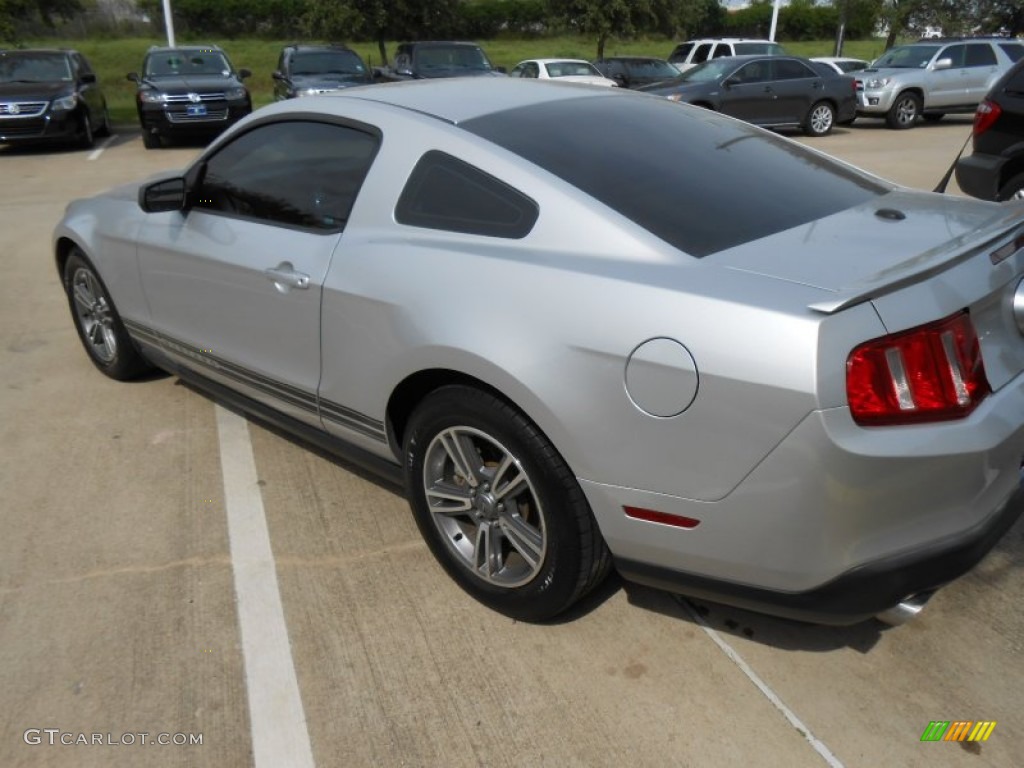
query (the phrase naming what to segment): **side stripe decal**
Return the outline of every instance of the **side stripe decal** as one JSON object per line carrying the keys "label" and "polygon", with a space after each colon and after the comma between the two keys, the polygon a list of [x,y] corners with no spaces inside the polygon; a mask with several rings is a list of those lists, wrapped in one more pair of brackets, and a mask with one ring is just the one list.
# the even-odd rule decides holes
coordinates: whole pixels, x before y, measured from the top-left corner
{"label": "side stripe decal", "polygon": [[336,403],[318,398],[316,394],[304,391],[220,358],[211,353],[166,335],[137,322],[125,319],[123,323],[131,336],[141,343],[153,346],[187,359],[199,367],[214,371],[234,381],[262,392],[292,406],[313,414],[319,413],[323,419],[380,442],[386,442],[386,435],[383,422]]}

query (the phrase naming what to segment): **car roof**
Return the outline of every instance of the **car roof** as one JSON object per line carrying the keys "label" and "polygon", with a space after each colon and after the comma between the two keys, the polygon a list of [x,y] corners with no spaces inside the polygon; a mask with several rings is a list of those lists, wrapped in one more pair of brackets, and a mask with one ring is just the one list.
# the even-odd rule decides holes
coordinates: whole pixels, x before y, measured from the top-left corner
{"label": "car roof", "polygon": [[428,47],[435,46],[460,46],[477,48],[481,47],[475,43],[467,41],[449,41],[434,40],[430,41],[414,41],[400,44],[406,46]]}
{"label": "car roof", "polygon": [[[316,105],[344,117],[344,100],[353,98],[397,107],[434,117],[455,124],[479,117],[531,105],[554,101],[608,96],[600,91],[617,89],[579,89],[567,89],[561,84],[540,80],[523,80],[519,78],[449,78],[433,80],[428,79],[379,84],[369,88],[346,89],[336,94],[325,94],[315,99]],[[291,104],[296,111],[310,111],[308,100],[294,100],[303,104]]]}
{"label": "car roof", "polygon": [[597,60],[600,61],[653,61],[668,63],[667,60],[658,57],[646,56],[639,56],[620,55],[616,56],[609,56]]}
{"label": "car roof", "polygon": [[776,41],[758,38],[730,37],[710,37],[708,38],[701,38],[688,40],[681,44],[690,43],[729,42],[727,43],[746,42],[750,42],[771,43]]}
{"label": "car roof", "polygon": [[65,55],[78,53],[76,49],[54,48],[20,48],[16,49],[0,49],[0,55],[19,54],[37,54],[41,53],[50,54],[60,54]]}

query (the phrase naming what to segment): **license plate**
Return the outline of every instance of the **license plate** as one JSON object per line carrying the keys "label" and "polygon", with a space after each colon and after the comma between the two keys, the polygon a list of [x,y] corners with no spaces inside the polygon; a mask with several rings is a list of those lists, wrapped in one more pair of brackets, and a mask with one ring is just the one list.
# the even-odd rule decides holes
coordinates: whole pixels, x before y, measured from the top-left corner
{"label": "license plate", "polygon": [[186,111],[187,116],[205,116],[207,113],[206,105],[199,104],[197,105],[191,105],[187,106]]}

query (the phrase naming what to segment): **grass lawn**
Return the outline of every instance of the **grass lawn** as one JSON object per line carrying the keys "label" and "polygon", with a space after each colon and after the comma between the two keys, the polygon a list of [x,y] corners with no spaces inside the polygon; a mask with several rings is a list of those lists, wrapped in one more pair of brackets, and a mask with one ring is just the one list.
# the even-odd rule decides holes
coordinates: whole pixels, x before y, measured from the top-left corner
{"label": "grass lawn", "polygon": [[[134,103],[135,84],[126,80],[126,73],[140,70],[144,54],[151,45],[167,44],[161,39],[126,38],[95,40],[36,40],[28,43],[28,47],[61,47],[74,48],[84,53],[96,70],[107,95],[112,118],[115,123],[133,123],[137,120]],[[223,47],[237,68],[245,67],[253,71],[253,77],[247,81],[256,107],[272,102],[272,73],[282,46],[295,41],[250,39],[220,40],[178,38],[177,43],[214,43]],[[593,58],[596,54],[596,41],[592,38],[573,36],[533,39],[499,39],[479,42],[495,64],[510,69],[523,59],[549,57]],[[674,45],[673,41],[663,38],[640,38],[626,41],[610,41],[606,47],[606,55],[628,54],[666,57]],[[846,42],[843,55],[871,60],[881,54],[884,48],[883,39]],[[827,41],[782,43],[789,52],[804,56],[822,56],[832,54],[833,42]],[[370,66],[380,65],[380,57],[375,43],[353,43],[353,47]],[[389,56],[395,44],[388,44]]]}

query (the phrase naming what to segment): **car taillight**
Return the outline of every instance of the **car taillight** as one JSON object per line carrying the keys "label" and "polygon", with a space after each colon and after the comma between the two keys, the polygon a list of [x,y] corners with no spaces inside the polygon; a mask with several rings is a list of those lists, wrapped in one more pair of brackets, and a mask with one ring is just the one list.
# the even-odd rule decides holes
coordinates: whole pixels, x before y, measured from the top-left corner
{"label": "car taillight", "polygon": [[946,319],[867,342],[856,347],[847,358],[847,395],[852,416],[857,423],[867,426],[905,424],[956,419],[967,416],[991,390],[987,381],[976,331],[968,314],[964,311]]}
{"label": "car taillight", "polygon": [[973,135],[978,136],[986,131],[997,121],[1001,114],[1002,110],[997,103],[986,100],[979,104],[975,114],[973,126]]}

